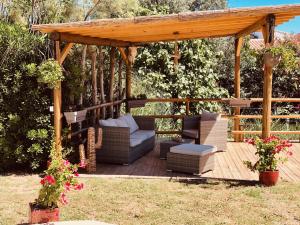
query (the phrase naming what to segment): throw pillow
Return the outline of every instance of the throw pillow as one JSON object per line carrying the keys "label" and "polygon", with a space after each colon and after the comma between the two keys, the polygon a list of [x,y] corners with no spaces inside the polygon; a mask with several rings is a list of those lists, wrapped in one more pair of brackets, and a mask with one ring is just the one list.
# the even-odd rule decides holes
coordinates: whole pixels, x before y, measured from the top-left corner
{"label": "throw pillow", "polygon": [[120,119],[122,118],[119,118],[115,120],[116,123],[118,127],[129,127],[129,125],[125,122],[127,121]]}
{"label": "throw pillow", "polygon": [[116,120],[111,118],[110,118],[106,120],[99,120],[99,122],[100,126],[104,126],[117,127]]}
{"label": "throw pillow", "polygon": [[130,133],[132,133],[139,129],[138,125],[137,124],[131,114],[128,113],[120,117],[119,118],[119,119],[125,121],[130,129]]}

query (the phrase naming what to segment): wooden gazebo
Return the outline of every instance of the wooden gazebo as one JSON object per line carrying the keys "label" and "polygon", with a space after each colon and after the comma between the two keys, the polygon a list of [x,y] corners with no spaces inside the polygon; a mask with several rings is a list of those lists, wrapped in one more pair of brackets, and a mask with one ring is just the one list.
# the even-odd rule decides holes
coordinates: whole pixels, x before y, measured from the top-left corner
{"label": "wooden gazebo", "polygon": [[[300,15],[300,4],[288,5],[266,7],[244,8],[208,11],[189,12],[169,15],[149,16],[131,18],[113,19],[105,19],[81,22],[77,22],[57,24],[51,24],[33,25],[31,29],[50,34],[55,43],[56,59],[61,64],[63,63],[73,45],[77,43],[88,45],[107,46],[113,46],[118,48],[122,57],[126,64],[126,99],[130,98],[131,94],[131,78],[133,59],[130,49],[132,47],[145,45],[145,43],[175,41],[204,38],[209,38],[226,37],[230,36],[235,37],[235,98],[240,98],[240,54],[243,37],[244,37],[255,31],[262,31],[266,47],[272,46],[274,42],[274,27],[288,21],[296,16]],[[272,87],[272,65],[266,64],[264,68],[263,99],[263,112],[262,119],[263,123],[262,132],[262,137],[270,136],[271,119]],[[54,122],[56,147],[58,151],[61,149],[61,120],[62,116],[61,107],[61,84],[54,91]],[[235,117],[233,134],[240,135],[239,126],[240,117]],[[240,116],[240,107],[235,108],[235,116]],[[61,45],[62,41],[66,43],[65,47],[61,51]]]}

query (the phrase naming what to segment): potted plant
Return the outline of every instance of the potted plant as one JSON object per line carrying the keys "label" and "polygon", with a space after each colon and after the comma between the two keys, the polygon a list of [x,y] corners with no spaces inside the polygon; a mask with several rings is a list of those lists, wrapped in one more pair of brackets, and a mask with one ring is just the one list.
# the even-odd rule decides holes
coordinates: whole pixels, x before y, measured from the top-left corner
{"label": "potted plant", "polygon": [[263,139],[256,136],[254,139],[247,139],[248,143],[256,147],[256,151],[255,153],[258,157],[258,161],[253,164],[252,162],[248,161],[244,161],[244,164],[252,171],[259,171],[259,181],[264,185],[268,186],[272,186],[276,184],[279,176],[279,172],[277,167],[279,163],[283,163],[287,161],[288,157],[292,155],[292,153],[290,149],[292,145],[289,141],[281,139],[275,136],[271,136]]}
{"label": "potted plant", "polygon": [[68,201],[66,197],[66,193],[72,190],[81,190],[83,187],[83,183],[78,182],[78,167],[85,167],[84,163],[80,163],[79,165],[73,165],[68,161],[63,159],[63,157],[59,156],[55,153],[54,144],[51,153],[51,160],[49,164],[48,168],[45,172],[45,176],[40,180],[41,188],[37,199],[33,203],[29,203],[29,223],[42,223],[58,221],[59,219],[59,205],[60,203],[64,205],[68,203]]}
{"label": "potted plant", "polygon": [[129,99],[127,100],[128,106],[129,108],[133,108],[144,107],[147,101],[147,96],[144,94],[139,94],[141,95],[133,96]]}

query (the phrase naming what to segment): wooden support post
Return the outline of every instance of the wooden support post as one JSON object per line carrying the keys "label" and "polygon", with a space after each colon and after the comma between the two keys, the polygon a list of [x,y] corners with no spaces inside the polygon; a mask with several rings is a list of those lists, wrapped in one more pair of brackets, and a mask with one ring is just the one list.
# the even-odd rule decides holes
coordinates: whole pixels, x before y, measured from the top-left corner
{"label": "wooden support post", "polygon": [[[58,158],[59,157],[62,155],[61,150],[62,150],[61,135],[61,82],[58,82],[57,87],[53,89],[53,94],[54,122],[54,127],[55,143],[55,147]],[[61,60],[60,43],[59,41],[55,41],[55,49],[56,59],[61,65]]]}
{"label": "wooden support post", "polygon": [[[62,146],[61,139],[62,121],[61,123],[62,114],[61,110],[62,106],[62,99],[61,82],[59,81],[56,88],[54,88],[53,93],[53,98],[54,118],[54,136],[55,146],[56,152],[58,157],[62,157]],[[67,45],[63,50],[62,53],[60,47],[60,43],[59,41],[55,41],[55,51],[56,59],[61,66],[64,61],[64,60],[68,54],[73,45],[72,43],[68,44]]]}
{"label": "wooden support post", "polygon": [[[241,37],[235,39],[235,67],[234,82],[234,86],[235,98],[240,98],[240,54],[242,46],[243,38]],[[239,118],[235,118],[234,121],[234,130],[239,131],[240,129],[240,120]],[[234,141],[241,141],[242,137],[240,136],[242,135],[236,134],[234,136]],[[234,110],[234,115],[240,115],[240,107],[236,107]]]}
{"label": "wooden support post", "polygon": [[[110,53],[110,75],[109,92],[109,102],[113,102],[114,94],[114,84],[115,78],[114,80],[115,74],[115,54],[116,48],[114,47],[112,47]],[[112,119],[114,116],[114,107],[112,104],[110,107],[110,113]]]}
{"label": "wooden support post", "polygon": [[[265,60],[264,68],[264,72],[263,97],[263,105],[262,126],[262,137],[265,138],[270,136],[271,126],[271,118],[272,110],[271,112],[272,100],[272,65],[265,62],[267,61]],[[266,24],[263,28],[263,32],[264,36],[265,44],[267,48],[273,45],[274,43],[274,34],[275,20],[275,16],[273,15],[268,15],[267,17]]]}
{"label": "wooden support post", "polygon": [[189,115],[190,113],[190,100],[188,99],[186,99],[186,115]]}

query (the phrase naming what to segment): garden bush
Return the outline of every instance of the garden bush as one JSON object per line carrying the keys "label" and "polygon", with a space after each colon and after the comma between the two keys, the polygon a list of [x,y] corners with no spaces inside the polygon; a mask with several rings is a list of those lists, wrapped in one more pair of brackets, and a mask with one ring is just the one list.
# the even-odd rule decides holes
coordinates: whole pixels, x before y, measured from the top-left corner
{"label": "garden bush", "polygon": [[50,148],[53,131],[51,124],[51,119],[49,111],[51,92],[43,84],[39,84],[36,78],[31,75],[27,65],[34,63],[38,65],[48,57],[48,44],[45,40],[44,36],[37,36],[31,33],[26,29],[17,25],[0,22],[0,97],[0,170],[5,170],[18,167],[34,170],[41,168],[45,163],[48,157]]}

